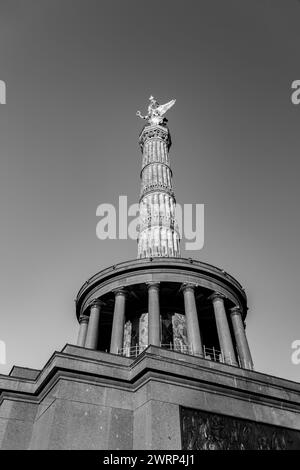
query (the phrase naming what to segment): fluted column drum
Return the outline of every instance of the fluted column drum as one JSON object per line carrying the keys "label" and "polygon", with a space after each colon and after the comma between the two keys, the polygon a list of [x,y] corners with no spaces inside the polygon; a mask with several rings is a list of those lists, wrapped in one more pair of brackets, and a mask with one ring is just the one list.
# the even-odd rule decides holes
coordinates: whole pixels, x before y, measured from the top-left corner
{"label": "fluted column drum", "polygon": [[176,204],[172,184],[172,172],[169,163],[168,151],[170,147],[171,143],[168,127],[161,125],[155,126],[146,126],[143,131],[140,137],[140,144],[143,155],[141,177],[140,220],[138,242],[138,258],[155,257],[180,257],[180,248],[179,244],[180,238],[176,225],[175,216],[175,208]]}
{"label": "fluted column drum", "polygon": [[83,347],[85,346],[85,344],[87,333],[88,328],[89,318],[88,316],[81,316],[79,320],[80,326],[78,335],[77,344],[78,346]]}
{"label": "fluted column drum", "polygon": [[238,351],[240,360],[242,367],[253,370],[253,362],[245,331],[240,309],[239,307],[235,306],[230,311],[233,328],[234,333]]}

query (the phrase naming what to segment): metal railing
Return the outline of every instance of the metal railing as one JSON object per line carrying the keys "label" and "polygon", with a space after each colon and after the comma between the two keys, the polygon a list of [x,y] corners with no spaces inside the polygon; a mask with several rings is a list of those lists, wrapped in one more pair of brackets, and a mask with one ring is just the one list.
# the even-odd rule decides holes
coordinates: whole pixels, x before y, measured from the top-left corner
{"label": "metal railing", "polygon": [[[253,368],[252,363],[246,364],[242,363],[239,358],[236,360],[229,354],[225,356],[223,352],[213,347],[211,348],[203,346],[203,353],[198,352],[193,350],[193,348],[189,346],[180,344],[181,345],[174,345],[172,342],[167,344],[161,344],[160,347],[172,351],[177,352],[188,355],[195,356],[199,357],[206,360],[222,363],[238,367],[252,370]],[[119,350],[118,353],[120,355],[132,358],[139,356],[149,345],[136,345],[131,347],[126,347]]]}

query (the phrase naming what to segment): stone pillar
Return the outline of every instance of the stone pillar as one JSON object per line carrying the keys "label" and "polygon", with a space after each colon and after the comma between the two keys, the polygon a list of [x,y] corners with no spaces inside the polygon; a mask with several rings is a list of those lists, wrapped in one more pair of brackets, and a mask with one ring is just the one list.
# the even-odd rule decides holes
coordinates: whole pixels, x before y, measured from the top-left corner
{"label": "stone pillar", "polygon": [[242,368],[253,369],[253,363],[248,343],[240,309],[237,305],[230,310],[232,323],[239,356]]}
{"label": "stone pillar", "polygon": [[224,296],[218,293],[214,293],[210,298],[212,300],[213,304],[218,336],[222,353],[223,353],[224,359],[226,363],[234,365],[238,365],[237,363],[228,322],[224,304]]}
{"label": "stone pillar", "polygon": [[85,346],[86,348],[95,349],[97,348],[98,338],[98,334],[100,315],[101,307],[104,303],[98,299],[95,299],[90,305],[90,315],[87,333]]}
{"label": "stone pillar", "polygon": [[203,355],[203,348],[201,338],[197,311],[194,291],[195,287],[193,284],[183,284],[183,290],[185,310],[186,322],[188,340],[189,346],[193,355]]}
{"label": "stone pillar", "polygon": [[110,353],[119,354],[123,346],[124,333],[125,313],[126,296],[126,292],[122,287],[114,291],[115,295],[115,300],[113,320],[110,349]]}
{"label": "stone pillar", "polygon": [[148,344],[159,346],[161,345],[160,318],[159,293],[159,282],[147,282],[148,290],[148,323],[149,321],[148,328]]}
{"label": "stone pillar", "polygon": [[84,347],[85,345],[86,338],[89,320],[89,317],[87,316],[81,316],[79,320],[80,325],[79,330],[78,338],[77,342],[77,346]]}

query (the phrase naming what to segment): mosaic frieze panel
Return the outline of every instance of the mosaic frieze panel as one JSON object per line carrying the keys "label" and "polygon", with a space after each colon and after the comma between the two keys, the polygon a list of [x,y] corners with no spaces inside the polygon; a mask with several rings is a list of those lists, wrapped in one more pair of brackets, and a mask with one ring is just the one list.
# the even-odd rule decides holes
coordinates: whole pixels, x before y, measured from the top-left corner
{"label": "mosaic frieze panel", "polygon": [[172,315],[173,314],[169,313],[161,317],[161,343],[163,347],[168,347],[172,348],[173,340],[173,334],[172,319]]}
{"label": "mosaic frieze panel", "polygon": [[185,352],[188,348],[188,343],[186,325],[186,316],[178,313],[175,313],[172,317],[173,335],[173,339],[174,349],[180,351]]}
{"label": "mosaic frieze panel", "polygon": [[251,421],[182,407],[180,411],[181,416],[182,448],[185,450],[295,450],[300,449],[300,431],[264,424],[258,423]]}
{"label": "mosaic frieze panel", "polygon": [[139,325],[139,348],[140,352],[145,349],[148,345],[148,313],[144,313],[140,316]]}
{"label": "mosaic frieze panel", "polygon": [[123,345],[124,355],[128,356],[129,358],[130,354],[131,342],[132,328],[132,324],[130,320],[129,320],[125,323],[124,328],[124,334]]}

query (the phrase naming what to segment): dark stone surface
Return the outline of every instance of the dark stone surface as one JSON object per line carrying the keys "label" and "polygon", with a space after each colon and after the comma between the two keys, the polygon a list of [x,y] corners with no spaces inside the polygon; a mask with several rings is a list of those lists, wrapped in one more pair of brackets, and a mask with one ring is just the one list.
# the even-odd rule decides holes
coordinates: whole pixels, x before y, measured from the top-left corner
{"label": "dark stone surface", "polygon": [[258,423],[252,421],[240,419],[193,409],[180,407],[182,438],[182,449],[185,450],[300,450],[300,431],[293,430],[281,427]]}
{"label": "dark stone surface", "polygon": [[34,380],[36,379],[40,372],[40,370],[22,367],[17,366],[13,366],[9,374],[12,377],[22,378]]}
{"label": "dark stone surface", "polygon": [[0,449],[20,450],[24,449],[25,451],[29,447],[37,410],[36,404],[26,402],[5,400],[0,408]]}

